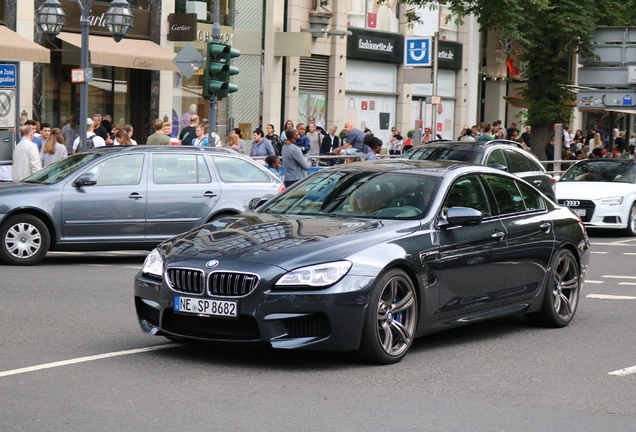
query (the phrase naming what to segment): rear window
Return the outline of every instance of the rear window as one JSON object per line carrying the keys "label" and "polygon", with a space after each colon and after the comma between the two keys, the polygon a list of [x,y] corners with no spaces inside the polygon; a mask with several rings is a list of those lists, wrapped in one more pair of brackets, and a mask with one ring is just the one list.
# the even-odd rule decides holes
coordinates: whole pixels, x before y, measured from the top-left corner
{"label": "rear window", "polygon": [[211,157],[222,181],[226,183],[267,183],[273,180],[262,170],[249,161],[237,158],[215,156],[217,157]]}
{"label": "rear window", "polygon": [[408,153],[402,157],[406,159],[417,160],[448,160],[459,161],[476,164],[481,164],[482,152],[479,150],[472,147],[461,148],[443,147],[422,147]]}

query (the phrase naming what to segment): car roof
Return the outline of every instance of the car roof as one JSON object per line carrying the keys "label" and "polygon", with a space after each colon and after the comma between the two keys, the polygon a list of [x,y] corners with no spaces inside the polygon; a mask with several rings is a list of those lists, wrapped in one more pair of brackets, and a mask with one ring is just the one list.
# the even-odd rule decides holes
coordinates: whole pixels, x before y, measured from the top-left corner
{"label": "car roof", "polygon": [[503,172],[497,169],[463,162],[448,160],[423,160],[397,159],[384,159],[369,161],[364,161],[345,164],[342,166],[336,166],[324,169],[323,171],[327,171],[339,170],[343,171],[352,170],[360,170],[376,172],[400,172],[431,175],[441,177],[452,171],[457,171],[457,173],[475,171],[502,174]]}
{"label": "car roof", "polygon": [[447,148],[454,147],[477,148],[484,148],[499,145],[522,149],[524,148],[518,143],[514,141],[503,139],[495,139],[488,141],[459,141],[441,140],[431,141],[418,145],[414,145],[411,151],[414,151],[420,148]]}
{"label": "car roof", "polygon": [[588,163],[615,163],[630,164],[634,164],[636,163],[636,159],[626,158],[596,158],[592,159],[585,159],[578,161],[577,160],[577,164]]}
{"label": "car roof", "polygon": [[207,147],[195,146],[188,146],[156,145],[152,146],[144,145],[133,145],[125,146],[115,145],[113,146],[103,146],[88,150],[88,152],[98,152],[102,153],[115,152],[134,152],[152,150],[175,151],[173,152],[184,151],[192,151],[209,152],[231,154],[240,154],[228,148]]}

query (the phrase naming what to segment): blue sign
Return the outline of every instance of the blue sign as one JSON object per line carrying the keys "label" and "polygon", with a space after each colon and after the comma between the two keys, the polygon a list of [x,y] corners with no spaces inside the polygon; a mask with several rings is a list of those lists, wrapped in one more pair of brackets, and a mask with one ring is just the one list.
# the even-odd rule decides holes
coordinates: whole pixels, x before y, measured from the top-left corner
{"label": "blue sign", "polygon": [[432,41],[432,37],[414,37],[405,39],[405,58],[404,62],[405,66],[432,66],[432,57],[431,53]]}
{"label": "blue sign", "polygon": [[0,64],[0,87],[16,87],[17,83],[16,65]]}
{"label": "blue sign", "polygon": [[631,95],[625,95],[623,98],[623,106],[633,106],[632,98]]}

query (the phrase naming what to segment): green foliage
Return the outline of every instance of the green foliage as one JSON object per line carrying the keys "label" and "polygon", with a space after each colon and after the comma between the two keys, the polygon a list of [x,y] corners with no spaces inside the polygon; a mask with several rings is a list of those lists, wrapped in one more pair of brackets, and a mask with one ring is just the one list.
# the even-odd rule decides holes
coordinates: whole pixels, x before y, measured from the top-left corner
{"label": "green foliage", "polygon": [[[636,0],[445,0],[455,21],[471,14],[475,15],[482,29],[495,31],[502,39],[512,40],[515,47],[519,51],[518,60],[524,64],[521,73],[528,80],[519,92],[530,106],[526,121],[533,126],[533,131],[548,138],[554,123],[567,123],[571,116],[571,103],[576,97],[567,87],[573,83],[569,80],[566,59],[575,53],[591,57],[593,33],[597,25],[629,25],[636,22]],[[426,7],[434,2],[430,0],[405,0],[404,2],[415,6]]]}

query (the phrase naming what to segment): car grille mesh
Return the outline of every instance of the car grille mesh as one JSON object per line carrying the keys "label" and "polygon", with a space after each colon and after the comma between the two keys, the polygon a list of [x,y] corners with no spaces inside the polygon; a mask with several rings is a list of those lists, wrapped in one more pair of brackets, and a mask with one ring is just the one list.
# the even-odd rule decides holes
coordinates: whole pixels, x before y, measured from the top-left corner
{"label": "car grille mesh", "polygon": [[281,320],[287,332],[286,337],[290,338],[297,337],[307,337],[328,336],[330,333],[330,325],[327,316],[323,314],[311,314],[309,315]]}
{"label": "car grille mesh", "polygon": [[168,309],[163,313],[162,328],[169,332],[184,336],[220,339],[221,340],[227,339],[254,340],[260,339],[260,332],[256,320],[252,317],[244,315],[239,316],[238,319],[229,319],[191,316],[178,314],[173,313],[173,309]]}
{"label": "car grille mesh", "polygon": [[557,201],[561,205],[565,205],[566,201],[578,201],[578,206],[567,206],[574,210],[581,209],[587,210],[585,216],[579,216],[583,222],[590,222],[594,213],[595,209],[595,205],[593,201],[589,200],[565,200],[561,199]]}
{"label": "car grille mesh", "polygon": [[205,277],[203,272],[199,270],[176,268],[169,268],[167,271],[168,282],[171,288],[178,292],[189,294],[202,294],[205,290]]}
{"label": "car grille mesh", "polygon": [[244,273],[226,272],[214,272],[209,275],[208,282],[208,290],[210,295],[237,297],[249,294],[256,286],[259,279],[257,275]]}

